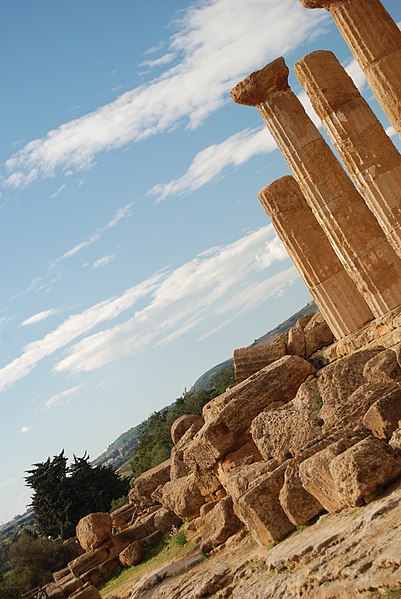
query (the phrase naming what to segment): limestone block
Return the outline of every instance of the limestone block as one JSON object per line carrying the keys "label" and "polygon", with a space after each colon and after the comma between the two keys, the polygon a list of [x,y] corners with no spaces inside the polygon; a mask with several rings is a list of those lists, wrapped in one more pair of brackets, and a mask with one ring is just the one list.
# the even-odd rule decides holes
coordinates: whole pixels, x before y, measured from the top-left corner
{"label": "limestone block", "polygon": [[119,554],[119,561],[123,567],[130,567],[138,564],[142,562],[144,558],[144,551],[143,544],[139,541],[134,541],[125,549]]}
{"label": "limestone block", "polygon": [[344,506],[343,499],[334,481],[332,472],[330,466],[332,461],[338,456],[357,443],[361,440],[361,435],[344,434],[344,438],[334,442],[327,447],[301,462],[299,466],[298,472],[301,483],[305,490],[315,497],[320,504],[329,512],[335,512],[341,510]]}
{"label": "limestone block", "polygon": [[86,584],[81,588],[79,589],[71,595],[70,594],[70,599],[102,599],[100,594],[96,588],[92,585],[90,584]]}
{"label": "limestone block", "polygon": [[284,483],[284,475],[286,463],[273,471],[261,477],[240,497],[233,496],[233,503],[234,511],[237,516],[251,532],[256,541],[263,547],[273,542],[281,540],[294,529],[294,525],[289,520],[281,506],[279,499],[280,491]]}
{"label": "limestone block", "polygon": [[[109,556],[108,550],[106,546],[102,546],[95,549],[89,550],[85,553],[74,560],[68,563],[68,567],[75,576],[79,576],[84,573],[88,571],[101,563],[106,560]],[[113,543],[115,538],[113,537]]]}
{"label": "limestone block", "polygon": [[62,569],[53,573],[53,579],[56,583],[57,582],[62,579],[71,574],[70,569],[67,567],[66,567]]}
{"label": "limestone block", "polygon": [[117,555],[131,543],[135,541],[144,539],[148,533],[144,525],[140,523],[137,523],[125,529],[125,530],[120,533],[113,535],[112,540],[112,546],[110,550],[110,557],[113,557]]}
{"label": "limestone block", "polygon": [[116,528],[121,530],[125,528],[130,524],[132,519],[135,515],[138,509],[136,505],[131,503],[132,504],[126,504],[111,513],[112,523],[113,528]]}
{"label": "limestone block", "polygon": [[117,557],[113,557],[100,564],[98,567],[103,578],[106,582],[110,580],[119,574],[121,570],[121,566]]}
{"label": "limestone block", "polygon": [[368,437],[348,449],[333,459],[329,466],[337,494],[340,498],[342,507],[352,507],[369,502],[376,498],[377,492],[383,484],[387,484],[401,473],[401,458],[383,441],[372,437]]}
{"label": "limestone block", "polygon": [[243,381],[250,376],[265,367],[279,359],[287,354],[287,333],[283,333],[267,344],[260,344],[248,347],[236,349],[234,352],[234,363],[235,379],[237,384]]}
{"label": "limestone block", "polygon": [[46,585],[45,584],[44,590],[46,593],[46,597],[49,599],[65,599],[66,596],[63,591],[59,585],[53,582]]}
{"label": "limestone block", "polygon": [[192,414],[190,415],[184,415],[179,418],[175,421],[171,427],[171,435],[174,445],[176,445],[186,432],[192,427],[193,433],[194,434],[203,427],[204,422],[202,417],[197,415]]}
{"label": "limestone block", "polygon": [[75,536],[63,541],[63,546],[64,546],[68,548],[70,552],[73,552],[75,557],[81,555],[86,552],[85,551],[80,544],[76,536]]}
{"label": "limestone block", "polygon": [[63,579],[58,582],[66,598],[78,589],[83,586],[84,582],[79,578],[75,577],[71,572],[69,577],[68,575]]}
{"label": "limestone block", "polygon": [[240,447],[239,436],[247,430],[256,416],[271,404],[278,401],[288,402],[295,396],[299,387],[306,378],[314,372],[314,368],[299,356],[285,356],[250,377],[230,390],[230,400],[225,403],[218,416],[213,420],[209,420],[197,435],[184,453],[184,458],[187,464],[197,464],[202,470],[210,470],[216,462],[235,449]]}
{"label": "limestone block", "polygon": [[224,485],[229,474],[233,469],[245,466],[262,460],[262,456],[256,446],[251,440],[237,450],[228,454],[224,459],[217,464],[217,475],[221,483]]}
{"label": "limestone block", "polygon": [[284,482],[283,486],[280,491],[279,496],[280,503],[289,520],[296,526],[307,523],[310,519],[316,516],[324,510],[319,501],[304,488],[299,477],[298,471],[299,465],[295,459],[287,467],[285,471]]}
{"label": "limestone block", "polygon": [[370,359],[379,353],[381,349],[366,349],[354,353],[327,366],[319,373],[318,382],[318,387],[323,403],[321,413],[324,420],[328,423],[332,421],[339,406],[347,405],[347,401],[350,395],[359,387],[365,383],[363,373],[363,369],[366,363]]}
{"label": "limestone block", "polygon": [[205,502],[205,498],[201,495],[195,474],[192,473],[188,476],[166,483],[163,489],[163,496],[162,503],[163,507],[173,512],[179,517],[191,520],[199,516],[200,508]]}
{"label": "limestone block", "polygon": [[201,550],[207,552],[211,551],[215,547],[222,544],[231,536],[239,531],[243,526],[242,522],[234,515],[232,497],[226,497],[215,505],[207,514],[203,516],[202,529]]}
{"label": "limestone block", "polygon": [[131,502],[132,498],[137,497],[150,498],[152,494],[160,484],[163,484],[170,480],[170,469],[171,461],[168,459],[157,466],[145,472],[135,479],[133,486],[129,494],[129,501]]}
{"label": "limestone block", "polygon": [[390,439],[393,433],[398,427],[398,423],[401,418],[401,385],[395,385],[392,387],[383,387],[383,394],[368,410],[363,418],[363,425],[370,430],[375,437],[379,439]]}
{"label": "limestone block", "polygon": [[390,349],[386,349],[369,360],[365,365],[363,373],[366,380],[372,383],[381,383],[385,384],[392,383],[401,383],[401,369],[398,363],[396,353]]}
{"label": "limestone block", "polygon": [[229,496],[238,498],[242,496],[255,484],[265,476],[274,471],[279,465],[275,459],[268,462],[263,461],[233,469],[229,474],[225,482],[225,488]]}
{"label": "limestone block", "polygon": [[86,551],[91,550],[99,546],[110,538],[112,530],[112,519],[109,513],[105,512],[96,512],[86,516],[79,521],[76,528],[76,534],[80,544]]}
{"label": "limestone block", "polygon": [[173,512],[164,508],[160,508],[154,515],[154,524],[156,529],[161,532],[166,533],[170,532],[173,527],[178,527],[181,523],[181,519]]}
{"label": "limestone block", "polygon": [[[393,433],[389,442],[389,444],[391,448],[399,453],[401,452],[401,429],[399,425],[396,430]],[[398,424],[400,425],[400,421]]]}
{"label": "limestone block", "polygon": [[287,348],[287,353],[290,355],[297,355],[301,357],[305,357],[305,337],[303,328],[297,324],[291,328],[288,333]]}
{"label": "limestone block", "polygon": [[96,587],[100,587],[105,581],[102,574],[99,566],[97,566],[82,574],[80,578],[83,583],[88,583]]}
{"label": "limestone block", "polygon": [[320,312],[317,312],[311,319],[305,327],[304,329],[305,347],[305,353],[306,357],[310,357],[314,352],[330,344],[334,341],[334,336],[328,325]]}
{"label": "limestone block", "polygon": [[323,423],[320,413],[321,407],[321,398],[316,379],[301,385],[295,398],[283,406],[261,412],[252,422],[251,431],[252,437],[259,451],[265,460],[273,458],[281,462],[290,457],[299,455],[308,443],[322,434],[321,428]]}

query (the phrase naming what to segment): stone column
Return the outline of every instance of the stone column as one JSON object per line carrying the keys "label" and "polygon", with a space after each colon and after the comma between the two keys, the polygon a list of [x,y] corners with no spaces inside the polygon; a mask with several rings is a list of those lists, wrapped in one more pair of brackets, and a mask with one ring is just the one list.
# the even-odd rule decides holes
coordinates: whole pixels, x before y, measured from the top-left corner
{"label": "stone column", "polygon": [[259,198],[272,223],[305,282],[319,309],[337,340],[358,329],[368,321],[373,319],[373,314],[358,291],[354,283],[347,273],[330,244],[328,239],[314,215],[294,178],[288,175],[277,180],[259,192]]}
{"label": "stone column", "polygon": [[253,73],[232,90],[231,95],[236,102],[257,107],[293,172],[308,203],[326,234],[337,255],[375,316],[379,317],[401,303],[401,261],[386,239],[380,226],[318,130],[307,115],[301,103],[288,86],[288,69],[283,58],[279,58],[260,70]]}
{"label": "stone column", "polygon": [[300,0],[305,8],[325,8],[330,11],[339,30],[361,67],[373,91],[396,131],[401,135],[401,32],[379,0]]}
{"label": "stone column", "polygon": [[296,63],[294,69],[298,79],[309,97],[315,111],[320,118],[325,129],[369,207],[377,218],[387,238],[399,256],[401,256],[401,155],[388,137],[379,121],[333,53],[326,51],[317,51],[306,56]]}

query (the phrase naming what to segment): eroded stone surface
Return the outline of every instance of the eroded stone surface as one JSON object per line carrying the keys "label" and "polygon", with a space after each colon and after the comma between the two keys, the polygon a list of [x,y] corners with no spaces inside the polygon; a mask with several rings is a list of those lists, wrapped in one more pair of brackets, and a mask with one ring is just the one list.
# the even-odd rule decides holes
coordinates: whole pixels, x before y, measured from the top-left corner
{"label": "eroded stone surface", "polygon": [[130,567],[138,564],[143,560],[144,556],[144,549],[143,545],[141,541],[135,541],[132,543],[119,554],[119,560],[122,566],[126,567]]}
{"label": "eroded stone surface", "polygon": [[136,478],[133,486],[129,494],[129,499],[131,503],[137,496],[149,499],[158,486],[165,483],[170,480],[170,471],[171,461],[168,459],[157,466],[145,472]]}
{"label": "eroded stone surface", "polygon": [[96,512],[86,516],[79,521],[76,528],[76,534],[80,544],[85,550],[90,550],[100,546],[102,543],[110,538],[112,530],[112,519],[109,513],[101,512]]}
{"label": "eroded stone surface", "polygon": [[233,508],[232,497],[227,497],[216,503],[204,516],[203,514],[202,526],[201,550],[207,552],[211,551],[215,547],[222,544],[231,536],[239,531],[244,526],[234,513]]}
{"label": "eroded stone surface", "polygon": [[175,446],[190,428],[194,434],[203,427],[204,422],[202,417],[194,414],[189,415],[184,415],[179,418],[175,421],[171,427],[171,436]]}

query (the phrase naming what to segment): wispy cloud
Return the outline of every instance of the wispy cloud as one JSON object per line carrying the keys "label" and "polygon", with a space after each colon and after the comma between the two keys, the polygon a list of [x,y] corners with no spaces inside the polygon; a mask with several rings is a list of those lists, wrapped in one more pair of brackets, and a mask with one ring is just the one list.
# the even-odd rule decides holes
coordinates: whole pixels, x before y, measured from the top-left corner
{"label": "wispy cloud", "polygon": [[63,260],[67,259],[75,255],[84,249],[90,246],[101,239],[101,238],[106,231],[116,226],[121,221],[131,215],[132,211],[133,203],[129,203],[117,210],[111,220],[104,226],[91,233],[87,239],[75,245],[67,251],[59,258],[56,259],[52,264],[52,266]]}
{"label": "wispy cloud", "polygon": [[77,385],[52,396],[47,400],[45,404],[45,408],[48,409],[53,407],[58,404],[63,403],[78,392],[84,385]]}
{"label": "wispy cloud", "polygon": [[56,198],[59,194],[63,192],[66,187],[66,184],[62,184],[51,196],[52,199]]}
{"label": "wispy cloud", "polygon": [[[242,304],[251,302],[246,293],[241,301],[243,290],[261,280],[261,272],[274,262],[284,260],[287,256],[284,250],[277,251],[277,238],[272,226],[268,225],[210,253],[203,253],[172,272],[152,292],[151,302],[131,318],[122,323],[84,338],[69,350],[69,355],[56,364],[55,372],[75,373],[94,370],[127,355],[139,353],[150,345],[164,346],[195,327],[202,321],[206,322],[216,314],[221,303],[233,301],[232,297],[237,297],[237,303]],[[253,298],[254,305],[267,299],[261,292]]]}
{"label": "wispy cloud", "polygon": [[94,267],[95,269],[103,267],[110,263],[114,258],[115,257],[114,254],[110,254],[112,255],[107,255],[95,261],[93,265],[93,269]]}
{"label": "wispy cloud", "polygon": [[186,172],[180,177],[165,184],[157,184],[150,189],[149,194],[156,198],[156,204],[172,196],[182,196],[198,189],[217,178],[230,166],[238,166],[246,162],[251,158],[256,155],[273,151],[277,146],[266,128],[246,129],[231,136],[219,144],[214,144],[205,148],[196,155]]}
{"label": "wispy cloud", "polygon": [[48,318],[53,315],[57,314],[60,311],[56,309],[47,309],[49,310],[42,311],[28,318],[22,322],[20,326],[27,326],[35,324],[44,320]]}
{"label": "wispy cloud", "polygon": [[21,433],[25,433],[24,434],[28,432],[34,428],[32,426],[28,426],[26,425],[21,428]]}
{"label": "wispy cloud", "polygon": [[59,168],[65,172],[91,167],[98,152],[118,147],[167,131],[182,123],[191,128],[197,127],[211,114],[227,102],[229,90],[240,78],[259,66],[261,55],[267,62],[280,54],[287,54],[305,40],[322,33],[330,18],[322,11],[306,11],[294,0],[247,0],[206,0],[187,9],[183,17],[176,22],[177,32],[169,39],[167,53],[175,53],[180,61],[149,82],[121,95],[114,101],[85,116],[65,123],[42,138],[31,141],[6,162],[7,173],[5,184],[12,187],[24,186],[39,178],[52,176]]}
{"label": "wispy cloud", "polygon": [[0,392],[31,372],[39,362],[70,343],[103,322],[112,320],[131,307],[141,298],[149,294],[159,282],[162,275],[158,274],[129,289],[119,297],[110,299],[97,303],[81,313],[69,316],[63,323],[43,337],[26,345],[23,349],[21,355],[0,369]]}
{"label": "wispy cloud", "polygon": [[147,60],[143,62],[138,66],[142,67],[147,67],[151,68],[165,65],[171,63],[174,59],[176,55],[175,53],[168,53],[158,58],[150,60]]}

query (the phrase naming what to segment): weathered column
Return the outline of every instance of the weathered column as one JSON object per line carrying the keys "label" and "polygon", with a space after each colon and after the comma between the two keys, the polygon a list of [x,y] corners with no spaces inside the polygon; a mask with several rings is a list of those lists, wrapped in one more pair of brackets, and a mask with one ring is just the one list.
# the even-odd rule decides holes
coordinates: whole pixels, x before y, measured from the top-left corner
{"label": "weathered column", "polygon": [[294,69],[298,79],[309,97],[315,111],[320,118],[325,129],[340,155],[356,185],[359,189],[369,207],[377,218],[387,238],[399,256],[401,256],[401,155],[390,140],[381,124],[367,103],[362,97],[352,80],[331,51],[317,51],[306,56],[296,63]]}
{"label": "weathered column", "polygon": [[292,176],[285,176],[265,187],[259,194],[259,198],[272,223],[305,282],[318,307],[337,340],[358,329],[373,318],[373,314],[358,291],[355,284],[347,273],[330,244],[326,235],[316,219],[297,183]]}
{"label": "weathered column", "polygon": [[398,27],[379,0],[300,0],[305,8],[325,8],[330,11],[339,30],[364,72],[369,84],[396,131],[401,135],[401,32]]}
{"label": "weathered column", "polygon": [[325,232],[333,248],[375,316],[382,315],[401,303],[401,261],[385,237],[378,223],[329,147],[306,113],[301,103],[288,86],[288,69],[283,58],[279,58],[248,77],[234,88],[231,93],[236,102],[257,107],[293,172],[307,201]]}

